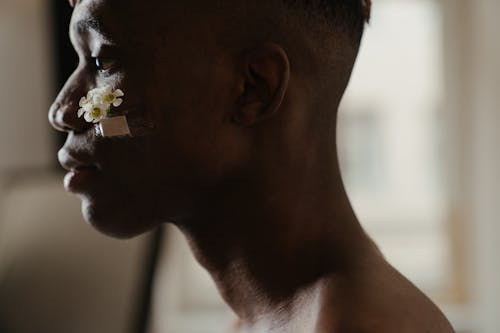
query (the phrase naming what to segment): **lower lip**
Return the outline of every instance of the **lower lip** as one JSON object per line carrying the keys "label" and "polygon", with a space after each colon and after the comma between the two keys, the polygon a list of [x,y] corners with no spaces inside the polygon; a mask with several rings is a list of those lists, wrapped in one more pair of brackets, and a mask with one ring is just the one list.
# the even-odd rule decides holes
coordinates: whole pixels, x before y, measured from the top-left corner
{"label": "lower lip", "polygon": [[64,185],[65,189],[69,192],[78,193],[84,192],[92,189],[93,185],[97,184],[98,178],[98,170],[94,168],[78,168],[67,173],[64,179]]}

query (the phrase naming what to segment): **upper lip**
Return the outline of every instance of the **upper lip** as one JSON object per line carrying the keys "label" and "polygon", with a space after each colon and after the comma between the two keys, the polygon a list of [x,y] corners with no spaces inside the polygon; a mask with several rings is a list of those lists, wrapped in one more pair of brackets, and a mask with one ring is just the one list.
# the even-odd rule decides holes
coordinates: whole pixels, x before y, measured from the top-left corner
{"label": "upper lip", "polygon": [[58,153],[58,157],[59,161],[63,168],[69,171],[73,171],[79,169],[86,169],[90,168],[97,169],[97,164],[95,163],[90,155],[75,152],[62,148]]}

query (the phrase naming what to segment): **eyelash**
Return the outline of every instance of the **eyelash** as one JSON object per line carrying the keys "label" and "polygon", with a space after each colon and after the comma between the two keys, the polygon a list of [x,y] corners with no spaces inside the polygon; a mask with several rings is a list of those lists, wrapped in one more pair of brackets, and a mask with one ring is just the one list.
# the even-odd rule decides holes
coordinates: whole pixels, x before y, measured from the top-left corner
{"label": "eyelash", "polygon": [[89,63],[91,63],[93,68],[98,72],[104,74],[109,74],[109,71],[115,67],[115,63],[113,59],[112,58],[98,57],[90,57],[89,59]]}

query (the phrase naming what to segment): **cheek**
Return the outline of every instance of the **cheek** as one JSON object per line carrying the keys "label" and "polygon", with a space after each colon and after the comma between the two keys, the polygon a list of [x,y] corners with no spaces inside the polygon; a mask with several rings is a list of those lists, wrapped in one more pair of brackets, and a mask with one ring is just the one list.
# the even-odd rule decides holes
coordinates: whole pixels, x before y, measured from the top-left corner
{"label": "cheek", "polygon": [[231,133],[231,127],[209,125],[202,122],[187,121],[183,118],[177,118],[175,122],[169,123],[154,135],[138,138],[109,140],[99,146],[98,155],[101,156],[104,182],[92,200],[88,199],[86,212],[90,222],[103,232],[110,233],[122,230],[124,234],[187,215],[193,211],[199,203],[207,200],[208,193],[213,193],[238,167],[243,159],[241,145],[235,139],[236,135]]}
{"label": "cheek", "polygon": [[128,150],[111,149],[113,158],[109,158],[110,162],[121,161],[114,169],[119,170],[116,176],[119,182],[147,196],[152,193],[179,208],[188,206],[192,198],[203,193],[205,188],[217,186],[230,170],[234,169],[245,159],[246,143],[239,129],[230,122],[230,115],[234,97],[230,90],[233,79],[229,74],[228,67],[192,61],[186,58],[176,62],[171,59],[163,59],[165,66],[159,66],[151,80],[141,80],[148,83],[140,88],[146,96],[138,99],[145,101],[137,114],[152,116],[155,128],[155,132],[144,138],[137,138],[128,146]]}
{"label": "cheek", "polygon": [[[152,146],[147,138],[138,139],[117,139],[98,146],[98,153],[102,162],[102,181],[89,195],[84,197],[82,208],[85,218],[100,231],[120,237],[142,232],[159,223],[167,221],[177,214],[177,209],[182,207],[176,198],[173,184],[169,186],[164,180],[165,164],[158,156],[162,154],[154,154],[151,150]],[[172,193],[168,196],[162,193],[166,187]],[[171,207],[164,209],[166,205]]]}
{"label": "cheek", "polygon": [[190,203],[201,200],[205,200],[207,193],[213,193],[213,189],[217,188],[229,178],[240,166],[245,164],[245,151],[237,138],[237,133],[233,133],[232,128],[223,124],[208,126],[198,123],[183,124],[183,126],[173,126],[171,131],[166,132],[162,139],[158,141],[158,151],[162,152],[161,156],[151,156],[158,161],[155,166],[161,166],[161,176],[158,183],[166,186],[162,189],[167,188],[171,189]]}

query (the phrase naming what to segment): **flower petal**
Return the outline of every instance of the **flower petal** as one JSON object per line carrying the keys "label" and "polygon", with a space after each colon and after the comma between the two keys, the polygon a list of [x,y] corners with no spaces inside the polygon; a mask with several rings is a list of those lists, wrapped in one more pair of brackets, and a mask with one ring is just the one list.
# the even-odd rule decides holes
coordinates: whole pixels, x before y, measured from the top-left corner
{"label": "flower petal", "polygon": [[92,110],[93,106],[91,103],[88,103],[84,105],[83,106],[82,108],[86,111],[84,112],[90,112]]}
{"label": "flower petal", "polygon": [[114,108],[115,107],[119,107],[122,103],[124,101],[120,98],[117,98],[113,103]]}
{"label": "flower petal", "polygon": [[97,95],[96,94],[96,89],[92,89],[94,90],[90,90],[87,94],[87,100],[92,100],[93,96]]}
{"label": "flower petal", "polygon": [[88,102],[86,98],[87,97],[82,97],[79,102],[79,106],[82,107]]}
{"label": "flower petal", "polygon": [[103,102],[103,95],[99,94],[95,94],[92,99],[92,102],[95,104],[102,104]]}
{"label": "flower petal", "polygon": [[120,89],[118,89],[114,91],[113,95],[116,97],[120,97],[124,96],[124,94],[122,90]]}
{"label": "flower petal", "polygon": [[86,111],[82,108],[80,108],[77,113],[79,119],[85,112]]}
{"label": "flower petal", "polygon": [[93,122],[94,119],[93,118],[90,113],[86,112],[84,115],[84,119],[88,122]]}

